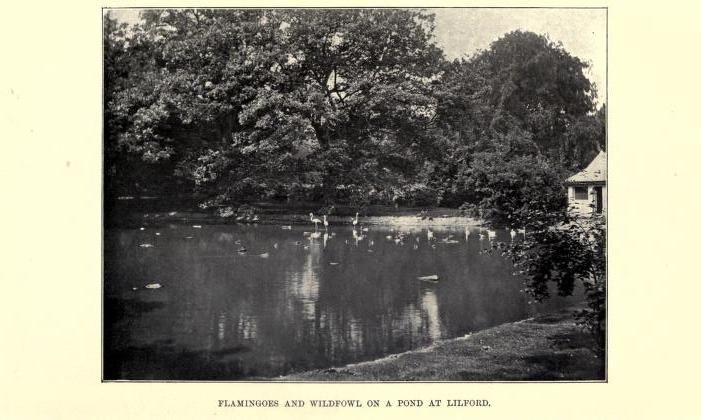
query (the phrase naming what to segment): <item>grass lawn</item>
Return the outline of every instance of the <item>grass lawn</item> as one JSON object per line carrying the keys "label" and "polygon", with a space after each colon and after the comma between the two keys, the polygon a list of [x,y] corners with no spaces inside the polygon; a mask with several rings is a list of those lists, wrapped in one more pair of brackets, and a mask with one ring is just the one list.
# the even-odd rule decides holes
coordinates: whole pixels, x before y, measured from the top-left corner
{"label": "grass lawn", "polygon": [[574,310],[571,309],[518,322],[505,324],[464,337],[439,342],[429,347],[386,357],[382,359],[334,368],[294,374],[276,379],[288,381],[500,381],[605,380],[604,359],[592,351],[593,339],[575,323]]}

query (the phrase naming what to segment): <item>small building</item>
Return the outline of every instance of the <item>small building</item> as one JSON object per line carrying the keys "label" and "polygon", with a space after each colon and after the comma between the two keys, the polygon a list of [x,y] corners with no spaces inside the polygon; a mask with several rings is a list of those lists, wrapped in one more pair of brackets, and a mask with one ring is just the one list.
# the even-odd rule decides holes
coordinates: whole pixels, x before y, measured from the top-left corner
{"label": "small building", "polygon": [[586,168],[568,178],[565,182],[568,192],[568,206],[571,212],[584,215],[593,214],[605,214],[607,209],[607,157],[605,152],[601,151]]}

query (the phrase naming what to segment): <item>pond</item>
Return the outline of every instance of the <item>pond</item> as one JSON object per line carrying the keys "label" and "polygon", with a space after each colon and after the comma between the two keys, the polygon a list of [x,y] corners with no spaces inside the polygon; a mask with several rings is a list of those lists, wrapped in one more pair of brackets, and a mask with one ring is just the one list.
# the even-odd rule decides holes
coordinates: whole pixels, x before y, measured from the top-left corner
{"label": "pond", "polygon": [[[479,252],[489,246],[488,238],[480,239],[478,228],[368,226],[368,232],[355,231],[349,226],[336,226],[315,232],[313,226],[247,225],[170,225],[158,228],[132,229],[106,229],[104,238],[103,379],[202,380],[229,380],[263,378],[375,359],[508,322],[571,305],[578,299],[555,297],[542,304],[533,304],[523,292],[523,282],[513,275],[510,261],[498,255]],[[509,232],[497,232],[497,240],[511,241]]]}

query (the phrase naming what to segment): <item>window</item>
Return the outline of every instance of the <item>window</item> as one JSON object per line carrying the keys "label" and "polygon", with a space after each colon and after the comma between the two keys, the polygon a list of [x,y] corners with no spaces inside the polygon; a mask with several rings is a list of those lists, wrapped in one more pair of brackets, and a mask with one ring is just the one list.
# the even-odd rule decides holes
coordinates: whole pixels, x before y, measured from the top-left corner
{"label": "window", "polygon": [[577,200],[588,200],[588,192],[586,187],[574,187],[574,199]]}

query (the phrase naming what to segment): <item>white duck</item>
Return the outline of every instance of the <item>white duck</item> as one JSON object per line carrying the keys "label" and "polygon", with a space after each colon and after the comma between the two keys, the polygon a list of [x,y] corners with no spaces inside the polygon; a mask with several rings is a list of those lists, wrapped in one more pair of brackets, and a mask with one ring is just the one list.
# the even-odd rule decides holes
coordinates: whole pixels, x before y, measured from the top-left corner
{"label": "white duck", "polygon": [[496,237],[496,231],[489,229],[488,228],[487,232],[489,240],[494,240]]}

